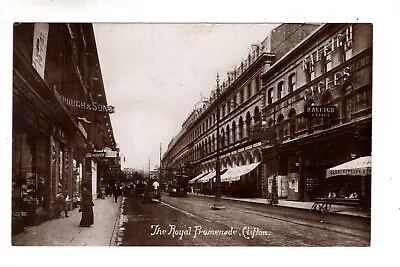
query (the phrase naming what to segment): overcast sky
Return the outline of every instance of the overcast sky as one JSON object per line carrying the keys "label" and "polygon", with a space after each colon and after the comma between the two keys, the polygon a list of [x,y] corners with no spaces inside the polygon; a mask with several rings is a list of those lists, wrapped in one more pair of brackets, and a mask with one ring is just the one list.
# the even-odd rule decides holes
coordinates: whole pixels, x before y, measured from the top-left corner
{"label": "overcast sky", "polygon": [[111,116],[114,133],[116,141],[126,159],[122,166],[148,170],[149,157],[152,169],[159,164],[160,142],[163,154],[170,140],[180,131],[183,122],[203,96],[208,97],[216,84],[216,73],[219,72],[222,81],[226,79],[226,72],[232,70],[234,65],[239,65],[242,59],[247,57],[251,44],[263,41],[275,24],[117,24],[94,24],[95,33],[99,57],[108,103],[115,106],[116,110]]}

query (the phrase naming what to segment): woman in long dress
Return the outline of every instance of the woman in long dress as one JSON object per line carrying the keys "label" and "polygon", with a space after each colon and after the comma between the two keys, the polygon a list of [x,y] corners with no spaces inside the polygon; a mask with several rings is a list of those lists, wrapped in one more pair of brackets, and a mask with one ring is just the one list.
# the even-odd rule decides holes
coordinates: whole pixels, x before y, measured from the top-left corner
{"label": "woman in long dress", "polygon": [[90,227],[94,222],[93,208],[94,204],[92,200],[92,197],[86,185],[82,187],[82,200],[81,205],[82,217],[80,222],[80,226],[85,227]]}

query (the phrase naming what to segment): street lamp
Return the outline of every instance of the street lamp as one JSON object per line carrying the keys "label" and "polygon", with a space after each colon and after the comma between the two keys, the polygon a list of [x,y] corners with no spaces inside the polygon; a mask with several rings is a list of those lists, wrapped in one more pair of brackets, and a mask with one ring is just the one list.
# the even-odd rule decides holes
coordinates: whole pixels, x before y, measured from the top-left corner
{"label": "street lamp", "polygon": [[219,82],[219,76],[217,72],[217,76],[216,80],[217,84],[216,93],[216,102],[217,100],[216,107],[216,134],[217,138],[216,143],[216,174],[215,195],[215,199],[214,204],[211,209],[218,210],[226,208],[222,205],[221,199],[221,185],[220,164],[220,139],[219,130],[220,118],[219,105],[218,98],[220,93]]}
{"label": "street lamp", "polygon": [[[275,205],[279,203],[278,199],[277,176],[277,170],[278,170],[277,166],[276,145],[277,147],[276,138],[276,104],[273,109],[273,122],[272,129],[268,129],[264,131],[266,140],[267,139],[272,139],[273,159],[273,175],[271,189],[271,196],[269,204],[271,205]],[[267,127],[266,116],[266,107],[265,94],[266,90],[264,86],[263,87],[262,91],[261,89],[262,104],[263,108],[262,109],[262,116],[263,114],[262,122],[262,126]]]}

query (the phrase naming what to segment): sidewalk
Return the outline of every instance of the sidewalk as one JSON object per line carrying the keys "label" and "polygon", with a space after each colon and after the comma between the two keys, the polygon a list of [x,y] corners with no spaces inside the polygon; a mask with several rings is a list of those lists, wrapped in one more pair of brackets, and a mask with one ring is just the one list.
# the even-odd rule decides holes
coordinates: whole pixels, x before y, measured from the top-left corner
{"label": "sidewalk", "polygon": [[[330,209],[329,213],[334,213],[339,214],[359,217],[370,218],[370,214],[371,213],[357,207],[338,205],[331,205],[331,209]],[[315,202],[310,202],[292,201],[283,199],[279,199],[277,206],[289,208],[294,208],[301,209],[310,210],[314,203]],[[259,198],[238,198],[232,197],[222,196],[222,199],[252,203],[259,204],[267,204],[267,199]],[[198,196],[210,197],[214,198],[214,195],[191,194],[191,195]]]}
{"label": "sidewalk", "polygon": [[119,198],[118,203],[115,203],[113,197],[107,197],[104,199],[98,199],[94,200],[94,224],[90,227],[79,227],[81,216],[77,208],[67,213],[70,217],[59,219],[49,220],[22,233],[16,235],[12,237],[12,245],[19,246],[114,246],[117,232],[114,227],[118,227],[118,220],[122,199],[122,197]]}

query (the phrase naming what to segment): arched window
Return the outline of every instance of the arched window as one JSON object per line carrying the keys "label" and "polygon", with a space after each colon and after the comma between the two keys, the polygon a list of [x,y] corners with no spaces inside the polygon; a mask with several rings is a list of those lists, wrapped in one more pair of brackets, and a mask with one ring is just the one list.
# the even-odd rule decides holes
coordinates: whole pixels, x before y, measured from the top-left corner
{"label": "arched window", "polygon": [[272,104],[273,103],[273,99],[274,95],[273,88],[270,88],[268,91],[268,104]]}
{"label": "arched window", "polygon": [[226,130],[227,144],[229,146],[231,140],[230,137],[230,128],[228,123]]}
{"label": "arched window", "polygon": [[281,113],[278,117],[277,123],[278,125],[278,135],[280,142],[282,142],[284,137],[284,117]]}
{"label": "arched window", "polygon": [[255,79],[255,92],[258,92],[260,89],[260,78],[258,75]]}
{"label": "arched window", "polygon": [[294,109],[291,109],[290,113],[289,111],[289,132],[290,138],[295,138],[296,130],[297,130],[296,123],[296,111]]}
{"label": "arched window", "polygon": [[243,137],[243,130],[244,130],[243,128],[244,126],[242,117],[239,118],[239,123],[238,128],[239,126],[239,133],[238,131],[239,136],[239,140],[241,140]]}
{"label": "arched window", "polygon": [[261,123],[260,111],[259,110],[258,106],[256,106],[254,112],[254,121],[255,125],[257,125]]}
{"label": "arched window", "polygon": [[235,121],[233,121],[232,126],[232,140],[234,144],[236,141],[236,125]]}
{"label": "arched window", "polygon": [[225,147],[225,134],[224,129],[221,130],[220,143],[220,147],[223,148]]}
{"label": "arched window", "polygon": [[277,90],[277,98],[280,99],[284,96],[284,82],[282,81],[278,83]]}
{"label": "arched window", "polygon": [[250,134],[251,116],[249,112],[248,112],[247,111],[246,118],[246,134],[248,138]]}
{"label": "arched window", "polygon": [[288,81],[288,93],[290,93],[294,91],[295,89],[296,91],[296,73],[293,73],[289,76]]}

